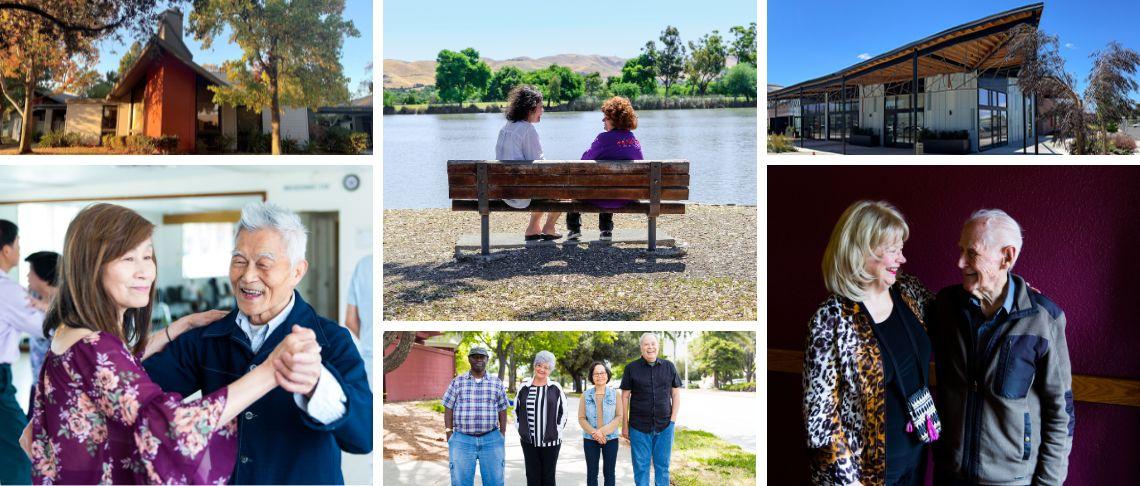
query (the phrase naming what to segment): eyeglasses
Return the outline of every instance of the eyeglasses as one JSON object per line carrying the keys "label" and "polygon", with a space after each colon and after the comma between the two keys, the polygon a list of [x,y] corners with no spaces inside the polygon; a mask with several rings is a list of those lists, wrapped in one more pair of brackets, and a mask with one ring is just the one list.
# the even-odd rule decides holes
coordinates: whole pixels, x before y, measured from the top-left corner
{"label": "eyeglasses", "polygon": [[597,373],[593,373],[593,376],[605,376],[608,374],[604,372],[599,372]]}

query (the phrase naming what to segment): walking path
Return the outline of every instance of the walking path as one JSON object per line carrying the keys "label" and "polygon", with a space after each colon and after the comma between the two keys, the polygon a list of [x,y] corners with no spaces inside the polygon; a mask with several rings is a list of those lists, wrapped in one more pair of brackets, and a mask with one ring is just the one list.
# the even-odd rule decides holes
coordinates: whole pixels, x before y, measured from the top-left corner
{"label": "walking path", "polygon": [[[707,431],[750,452],[756,452],[756,429],[759,407],[756,393],[727,392],[712,390],[686,390],[682,393],[680,414],[678,418],[681,427]],[[383,460],[383,475],[385,484],[402,485],[450,485],[449,467],[447,461],[420,461],[399,457]],[[557,481],[562,484],[586,484],[586,465],[581,440],[581,429],[577,422],[578,397],[569,397],[567,405],[571,415],[563,434],[564,439],[559,455],[557,469]],[[525,470],[519,436],[512,425],[506,435],[506,485],[526,485]],[[616,471],[616,484],[632,484],[634,480],[629,446],[623,443],[619,450]],[[477,479],[475,484],[481,484],[481,479]]]}

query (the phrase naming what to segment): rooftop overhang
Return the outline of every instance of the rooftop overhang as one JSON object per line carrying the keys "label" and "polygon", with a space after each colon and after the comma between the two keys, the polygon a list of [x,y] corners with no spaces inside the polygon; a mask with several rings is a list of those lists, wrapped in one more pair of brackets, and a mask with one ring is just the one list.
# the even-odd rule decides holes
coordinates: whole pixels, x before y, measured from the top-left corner
{"label": "rooftop overhang", "polygon": [[226,82],[193,61],[180,53],[181,50],[172,45],[168,45],[168,41],[155,36],[147,44],[141,53],[128,70],[124,73],[108,95],[106,99],[122,101],[129,98],[131,92],[138,82],[145,79],[150,64],[163,56],[168,56],[180,62],[188,67],[198,75],[202,77],[209,83],[215,85],[228,86]]}
{"label": "rooftop overhang", "polygon": [[917,55],[918,77],[924,77],[945,74],[993,70],[1018,66],[1023,62],[1018,56],[1010,56],[1008,44],[1017,28],[1023,25],[1035,27],[1039,24],[1044,5],[1037,3],[996,14],[951,28],[830,74],[767,93],[769,101],[839,90],[842,84],[865,85],[907,81],[913,78],[913,59]]}

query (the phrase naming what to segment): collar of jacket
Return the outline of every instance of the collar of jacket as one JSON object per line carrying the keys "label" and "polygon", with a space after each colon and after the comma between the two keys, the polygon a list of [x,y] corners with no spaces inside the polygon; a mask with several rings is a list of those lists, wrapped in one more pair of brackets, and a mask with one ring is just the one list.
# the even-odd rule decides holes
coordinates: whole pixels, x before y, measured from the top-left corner
{"label": "collar of jacket", "polygon": [[[1016,292],[1014,309],[1009,315],[1007,321],[1037,314],[1041,309],[1039,305],[1031,298],[1030,292],[1034,292],[1024,278],[1010,272],[1010,285],[1015,284]],[[970,300],[973,296],[968,292],[959,284],[957,287],[961,308],[968,309],[970,304]]]}
{"label": "collar of jacket", "polygon": [[[256,355],[269,355],[291,331],[294,324],[314,330],[318,344],[323,348],[327,348],[327,339],[317,327],[319,320],[315,311],[301,296],[298,291],[294,289],[294,296],[295,302],[292,310],[284,322],[268,336]],[[229,338],[242,344],[244,348],[252,354],[249,338],[240,328],[236,321],[238,310],[236,306],[231,312],[221,319],[211,324],[207,325],[202,335],[203,339],[220,338]]]}

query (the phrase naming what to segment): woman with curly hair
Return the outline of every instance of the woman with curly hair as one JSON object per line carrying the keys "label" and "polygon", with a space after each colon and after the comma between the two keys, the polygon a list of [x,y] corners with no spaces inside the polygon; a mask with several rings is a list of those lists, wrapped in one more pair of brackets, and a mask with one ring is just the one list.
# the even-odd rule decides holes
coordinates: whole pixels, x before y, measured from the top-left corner
{"label": "woman with curly hair", "polygon": [[[543,112],[543,95],[531,85],[518,85],[508,93],[508,103],[503,112],[508,121],[499,132],[494,156],[498,160],[543,160],[543,152],[538,134],[533,124],[540,122]],[[534,211],[531,215],[525,234],[525,241],[548,240],[556,240],[562,237],[556,230],[555,226],[561,213],[553,212],[547,214],[545,225],[540,225],[544,212]],[[530,205],[531,199],[502,199],[505,203],[514,208],[526,208]]]}
{"label": "woman with curly hair", "polygon": [[[637,116],[628,98],[614,96],[604,102],[602,107],[604,131],[597,136],[588,150],[583,153],[581,160],[639,160],[643,159],[640,143],[631,131],[638,127]],[[567,216],[568,235],[566,240],[578,240],[581,236],[581,214],[576,212],[569,212]],[[599,218],[600,240],[608,240],[612,239],[613,221],[613,213],[601,212]],[[622,207],[631,202],[627,200],[586,200],[590,203],[601,208],[614,209]]]}

